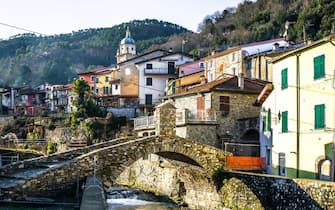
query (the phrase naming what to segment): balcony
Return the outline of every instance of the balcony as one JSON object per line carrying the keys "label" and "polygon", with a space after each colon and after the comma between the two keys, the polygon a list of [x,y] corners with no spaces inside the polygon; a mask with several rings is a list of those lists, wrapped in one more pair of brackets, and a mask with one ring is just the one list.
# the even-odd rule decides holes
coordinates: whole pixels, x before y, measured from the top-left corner
{"label": "balcony", "polygon": [[175,68],[148,68],[150,69],[146,68],[144,70],[144,74],[147,75],[176,75],[176,72]]}
{"label": "balcony", "polygon": [[152,129],[155,128],[155,121],[154,116],[144,116],[142,117],[134,118],[134,130],[148,129]]}
{"label": "balcony", "polygon": [[204,124],[211,124],[216,123],[216,113],[212,111],[199,110],[196,112],[191,112],[190,110],[186,109],[177,109],[176,112],[176,125],[195,124],[199,123]]}

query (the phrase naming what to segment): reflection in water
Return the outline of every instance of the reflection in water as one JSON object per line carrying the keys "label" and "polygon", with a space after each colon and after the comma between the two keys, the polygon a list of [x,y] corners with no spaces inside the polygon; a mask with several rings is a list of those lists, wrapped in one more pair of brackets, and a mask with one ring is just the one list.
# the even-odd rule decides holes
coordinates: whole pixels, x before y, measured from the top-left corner
{"label": "reflection in water", "polygon": [[107,196],[107,201],[110,210],[165,210],[178,209],[178,206],[171,202],[156,196],[150,193],[146,193],[142,191],[135,189],[123,188],[113,187],[109,189]]}

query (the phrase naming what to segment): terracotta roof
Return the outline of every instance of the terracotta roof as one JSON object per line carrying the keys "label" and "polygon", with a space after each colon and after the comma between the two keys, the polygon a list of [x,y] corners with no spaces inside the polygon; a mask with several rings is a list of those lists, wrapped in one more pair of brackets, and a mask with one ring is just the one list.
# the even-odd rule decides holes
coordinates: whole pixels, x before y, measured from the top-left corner
{"label": "terracotta roof", "polygon": [[98,68],[86,71],[85,72],[79,73],[79,75],[86,74],[92,74],[101,72],[106,70],[106,67],[100,67]]}
{"label": "terracotta roof", "polygon": [[186,95],[200,92],[219,91],[240,92],[249,93],[254,93],[258,94],[261,92],[265,85],[269,83],[270,82],[255,79],[243,78],[244,80],[244,87],[242,90],[238,85],[238,78],[239,77],[235,76],[234,77],[218,79],[208,83],[191,88],[184,92],[167,96],[168,97],[172,97]]}

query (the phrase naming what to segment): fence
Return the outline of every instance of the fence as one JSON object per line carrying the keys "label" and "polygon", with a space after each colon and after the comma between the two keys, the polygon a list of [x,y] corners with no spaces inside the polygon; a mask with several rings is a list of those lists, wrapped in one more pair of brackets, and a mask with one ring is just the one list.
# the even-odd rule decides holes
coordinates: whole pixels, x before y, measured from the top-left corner
{"label": "fence", "polygon": [[266,167],[266,158],[264,157],[260,157],[260,145],[256,144],[251,144],[231,143],[224,143],[224,151],[232,154],[232,156],[227,156],[226,159],[226,167],[227,169],[238,170],[250,171],[259,170],[264,170]]}

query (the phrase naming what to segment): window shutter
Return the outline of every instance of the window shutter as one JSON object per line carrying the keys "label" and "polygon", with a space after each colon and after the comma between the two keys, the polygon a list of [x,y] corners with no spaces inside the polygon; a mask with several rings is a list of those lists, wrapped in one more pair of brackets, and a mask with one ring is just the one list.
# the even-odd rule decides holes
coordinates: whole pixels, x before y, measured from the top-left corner
{"label": "window shutter", "polygon": [[266,121],[266,116],[263,116],[263,131],[266,131],[267,130]]}
{"label": "window shutter", "polygon": [[314,58],[314,79],[316,79],[321,78],[325,76],[325,55],[320,55],[322,56],[318,56]]}
{"label": "window shutter", "polygon": [[281,84],[281,88],[284,89],[288,87],[288,83],[287,72],[287,68],[286,68],[282,70],[281,73],[281,82],[282,82]]}
{"label": "window shutter", "polygon": [[286,111],[284,112],[282,112],[282,131],[283,133],[288,131],[288,112]]}
{"label": "window shutter", "polygon": [[325,128],[325,105],[323,104],[319,105],[316,105],[315,108],[315,129]]}
{"label": "window shutter", "polygon": [[271,111],[269,108],[267,118],[268,121],[267,124],[267,130],[270,131],[271,129]]}

